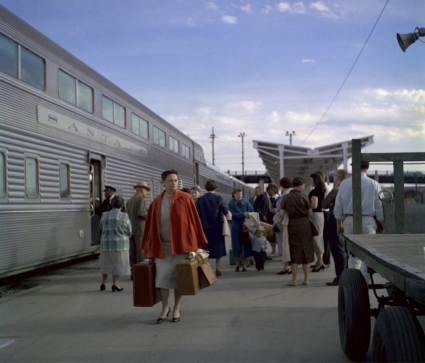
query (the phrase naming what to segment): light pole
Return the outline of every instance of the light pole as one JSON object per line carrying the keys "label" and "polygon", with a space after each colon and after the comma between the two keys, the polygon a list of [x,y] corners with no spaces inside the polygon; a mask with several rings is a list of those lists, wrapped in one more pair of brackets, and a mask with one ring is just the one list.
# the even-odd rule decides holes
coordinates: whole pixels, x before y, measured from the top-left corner
{"label": "light pole", "polygon": [[292,145],[292,136],[295,135],[295,131],[292,131],[292,133],[290,133],[287,131],[286,130],[286,135],[284,136],[289,136],[290,140],[290,145]]}
{"label": "light pole", "polygon": [[214,128],[212,128],[212,134],[208,137],[212,139],[212,164],[215,165],[214,144],[214,139],[218,137],[214,134]]}
{"label": "light pole", "polygon": [[242,143],[242,176],[241,180],[244,181],[244,137],[247,136],[245,133],[241,133],[237,136],[240,137],[241,137]]}

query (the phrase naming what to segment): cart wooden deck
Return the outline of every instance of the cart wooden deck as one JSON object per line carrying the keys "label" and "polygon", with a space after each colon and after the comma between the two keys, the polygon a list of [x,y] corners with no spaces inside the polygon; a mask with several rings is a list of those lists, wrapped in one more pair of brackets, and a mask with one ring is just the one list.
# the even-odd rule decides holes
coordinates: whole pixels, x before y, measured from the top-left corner
{"label": "cart wooden deck", "polygon": [[363,261],[372,269],[401,290],[405,292],[407,298],[413,299],[418,303],[425,305],[425,234],[385,234],[365,235],[353,234],[343,236],[347,250]]}

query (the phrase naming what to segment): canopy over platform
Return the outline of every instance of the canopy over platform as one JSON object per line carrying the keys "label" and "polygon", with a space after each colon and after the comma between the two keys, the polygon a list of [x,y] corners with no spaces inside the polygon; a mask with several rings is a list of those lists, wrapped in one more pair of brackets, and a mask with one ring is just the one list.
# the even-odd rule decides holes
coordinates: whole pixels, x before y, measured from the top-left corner
{"label": "canopy over platform", "polygon": [[[348,159],[351,158],[352,151],[351,140],[324,146],[313,149],[306,147],[280,144],[254,140],[253,144],[263,162],[270,177],[275,184],[279,186],[279,180],[285,176],[292,178],[299,176],[308,179],[311,174],[319,170],[324,174],[325,178],[332,172],[337,170],[338,166],[342,164],[344,169],[348,170]],[[373,144],[373,135],[360,138],[362,148]]]}

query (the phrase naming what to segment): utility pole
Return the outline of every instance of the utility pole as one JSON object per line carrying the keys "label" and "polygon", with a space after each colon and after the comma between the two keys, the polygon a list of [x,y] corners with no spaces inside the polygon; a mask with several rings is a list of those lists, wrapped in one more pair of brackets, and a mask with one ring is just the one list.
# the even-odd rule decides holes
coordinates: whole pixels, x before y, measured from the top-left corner
{"label": "utility pole", "polygon": [[244,137],[247,136],[245,133],[241,133],[237,136],[240,137],[241,137],[242,143],[242,176],[241,180],[243,181],[245,180],[244,173]]}
{"label": "utility pole", "polygon": [[292,131],[292,133],[290,133],[287,131],[286,130],[286,135],[284,136],[289,136],[290,140],[290,145],[292,145],[292,136],[295,135],[295,131]]}
{"label": "utility pole", "polygon": [[212,164],[215,165],[215,161],[214,146],[214,139],[218,137],[214,134],[214,129],[212,126],[212,133],[209,137],[211,140],[212,138]]}

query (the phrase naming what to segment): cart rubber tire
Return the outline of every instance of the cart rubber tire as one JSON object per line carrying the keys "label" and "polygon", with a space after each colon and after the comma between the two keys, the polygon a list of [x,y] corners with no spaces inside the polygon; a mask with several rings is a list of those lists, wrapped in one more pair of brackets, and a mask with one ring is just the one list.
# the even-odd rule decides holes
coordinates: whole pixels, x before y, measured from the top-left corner
{"label": "cart rubber tire", "polygon": [[360,270],[354,269],[346,269],[341,276],[339,281],[338,300],[338,311],[340,340],[342,349],[348,358],[353,361],[362,361],[367,353],[370,343],[371,327],[370,308],[369,295],[366,282]]}
{"label": "cart rubber tire", "polygon": [[380,311],[374,328],[373,337],[373,362],[425,362],[425,337],[424,332],[416,317],[412,315],[408,308],[397,306],[386,307]]}

